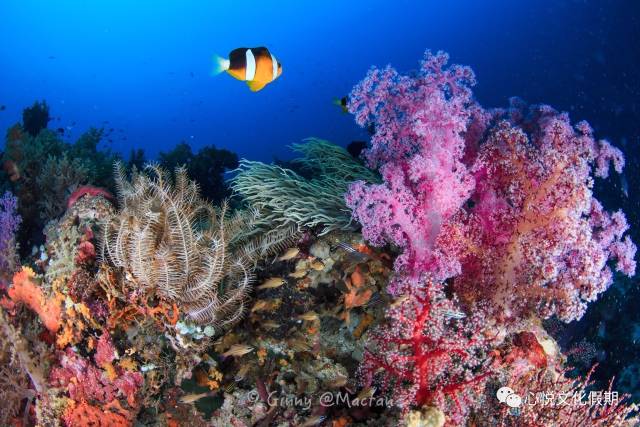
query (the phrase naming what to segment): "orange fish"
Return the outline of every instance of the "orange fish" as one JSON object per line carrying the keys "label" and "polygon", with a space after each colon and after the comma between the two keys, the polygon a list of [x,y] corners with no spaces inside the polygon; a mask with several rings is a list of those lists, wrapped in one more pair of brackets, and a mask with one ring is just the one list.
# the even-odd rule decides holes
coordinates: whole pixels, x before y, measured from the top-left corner
{"label": "orange fish", "polygon": [[280,76],[282,72],[282,64],[278,62],[273,54],[265,47],[258,47],[254,48],[238,48],[231,51],[228,59],[217,57],[214,58],[214,74],[218,74],[225,71],[236,79],[246,82],[251,91],[255,92],[260,90]]}

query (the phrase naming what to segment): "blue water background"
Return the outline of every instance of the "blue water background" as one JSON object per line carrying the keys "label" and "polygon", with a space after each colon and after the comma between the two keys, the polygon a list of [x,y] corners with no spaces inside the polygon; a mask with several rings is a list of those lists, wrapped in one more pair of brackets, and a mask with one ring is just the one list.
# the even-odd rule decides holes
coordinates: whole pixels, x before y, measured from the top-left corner
{"label": "blue water background", "polygon": [[[286,145],[311,135],[326,138],[341,144],[366,137],[348,115],[341,115],[331,102],[332,98],[344,96],[370,66],[390,63],[404,72],[415,68],[425,48],[447,50],[455,62],[473,66],[479,81],[475,95],[486,106],[504,106],[508,97],[516,94],[531,102],[546,102],[571,112],[575,119],[587,118],[602,134],[626,145],[637,144],[640,49],[633,37],[639,25],[631,12],[634,2],[541,1],[537,2],[490,1],[385,1],[258,2],[216,1],[61,1],[5,0],[0,3],[0,102],[7,110],[0,112],[1,130],[20,120],[21,109],[38,99],[48,100],[54,120],[49,127],[65,128],[66,138],[73,139],[90,126],[114,128],[109,145],[125,154],[133,147],[144,148],[150,158],[184,140],[196,148],[210,144],[236,151],[240,156],[263,160],[288,156]],[[227,54],[233,47],[266,45],[284,65],[283,76],[261,92],[252,94],[244,84],[226,75],[210,77],[212,53]]]}

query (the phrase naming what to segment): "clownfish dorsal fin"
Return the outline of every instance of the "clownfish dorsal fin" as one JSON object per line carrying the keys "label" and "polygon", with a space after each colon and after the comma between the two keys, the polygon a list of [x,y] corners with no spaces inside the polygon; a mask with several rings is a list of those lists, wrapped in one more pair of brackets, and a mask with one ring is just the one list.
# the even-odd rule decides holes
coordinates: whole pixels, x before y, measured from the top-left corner
{"label": "clownfish dorsal fin", "polygon": [[263,82],[252,80],[254,81],[248,81],[246,82],[252,92],[256,92],[261,90],[262,89],[266,86],[267,82]]}

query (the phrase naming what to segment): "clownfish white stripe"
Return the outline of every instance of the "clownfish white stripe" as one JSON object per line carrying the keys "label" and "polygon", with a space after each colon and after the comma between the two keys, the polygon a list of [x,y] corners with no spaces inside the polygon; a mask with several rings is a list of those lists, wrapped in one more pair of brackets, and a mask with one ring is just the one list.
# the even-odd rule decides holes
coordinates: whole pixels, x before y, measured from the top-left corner
{"label": "clownfish white stripe", "polygon": [[278,75],[278,63],[274,55],[273,54],[269,54],[271,55],[272,63],[272,81],[276,79]]}
{"label": "clownfish white stripe", "polygon": [[246,73],[245,80],[247,81],[251,81],[254,79],[256,70],[256,63],[255,58],[251,50],[252,49],[247,49],[246,52]]}

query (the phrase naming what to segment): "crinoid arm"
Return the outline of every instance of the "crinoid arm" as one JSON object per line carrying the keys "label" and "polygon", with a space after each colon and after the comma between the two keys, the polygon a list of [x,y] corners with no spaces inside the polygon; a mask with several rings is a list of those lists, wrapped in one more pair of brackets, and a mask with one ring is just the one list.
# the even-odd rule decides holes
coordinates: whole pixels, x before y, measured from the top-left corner
{"label": "crinoid arm", "polygon": [[184,168],[176,169],[173,177],[157,165],[148,165],[142,173],[132,172],[130,181],[122,164],[116,164],[114,168],[121,210],[103,224],[100,252],[103,260],[130,273],[134,279],[131,284],[179,306],[180,310],[196,323],[209,324],[220,330],[233,324],[243,317],[247,298],[254,280],[253,270],[260,260],[275,253],[290,244],[296,233],[296,227],[277,228],[267,234],[257,227],[261,216],[255,208],[230,213],[227,202],[216,208],[201,198],[197,183],[189,179]]}

